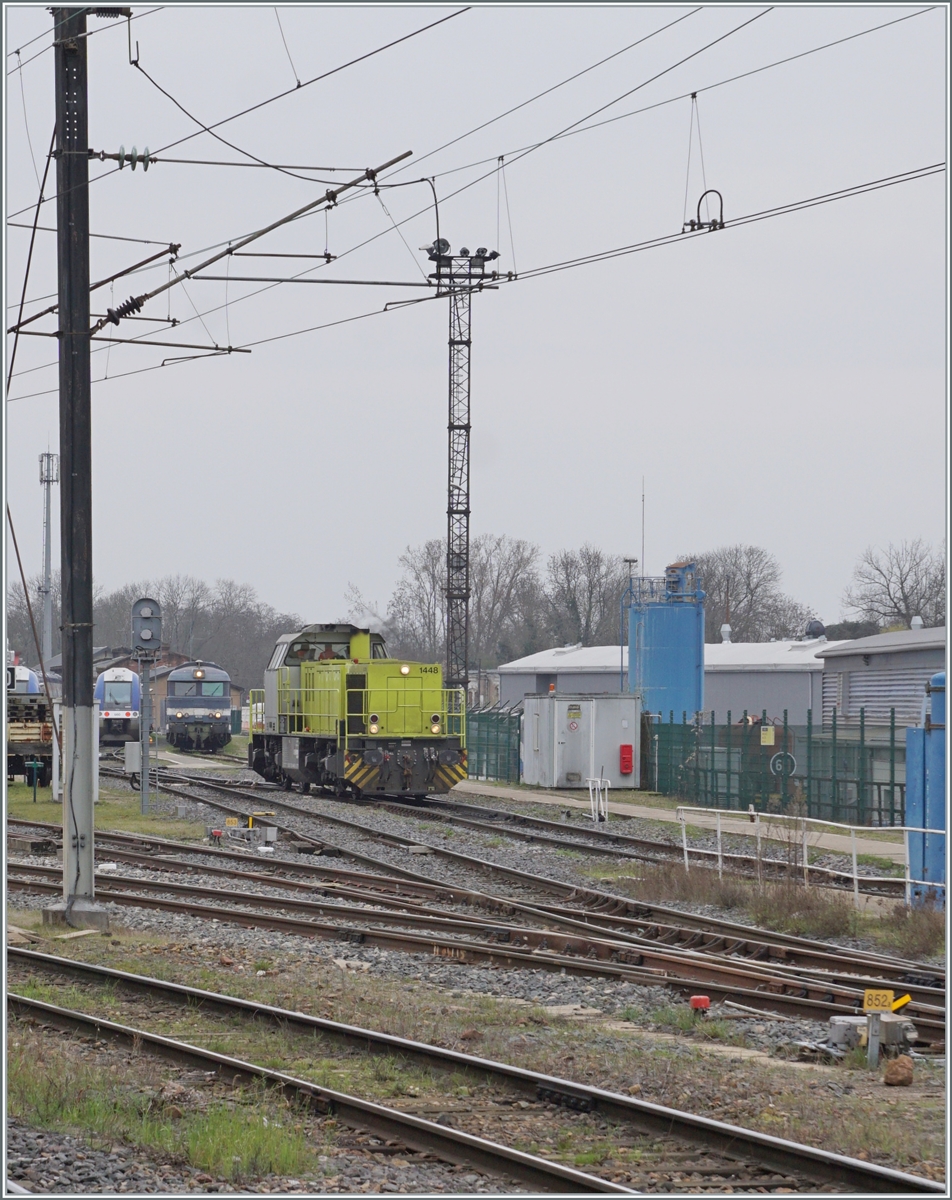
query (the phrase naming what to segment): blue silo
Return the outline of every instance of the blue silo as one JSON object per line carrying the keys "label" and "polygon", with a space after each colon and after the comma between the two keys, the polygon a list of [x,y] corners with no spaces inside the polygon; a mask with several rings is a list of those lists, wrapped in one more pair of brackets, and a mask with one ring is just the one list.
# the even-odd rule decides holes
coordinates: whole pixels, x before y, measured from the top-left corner
{"label": "blue silo", "polygon": [[635,663],[634,671],[629,671],[629,688],[642,694],[642,712],[660,715],[667,722],[672,711],[677,722],[685,712],[690,722],[703,707],[704,652],[704,593],[701,589],[695,562],[678,562],[667,567],[664,577],[635,579],[631,582],[629,605],[629,663]]}

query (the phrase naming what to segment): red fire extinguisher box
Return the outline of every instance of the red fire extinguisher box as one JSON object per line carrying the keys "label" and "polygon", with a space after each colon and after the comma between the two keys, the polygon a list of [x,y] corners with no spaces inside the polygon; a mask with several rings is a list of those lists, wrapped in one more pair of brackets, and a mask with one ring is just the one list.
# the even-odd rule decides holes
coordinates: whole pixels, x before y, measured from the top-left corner
{"label": "red fire extinguisher box", "polygon": [[625,775],[629,775],[633,773],[633,746],[630,744],[622,744],[620,747],[620,774]]}

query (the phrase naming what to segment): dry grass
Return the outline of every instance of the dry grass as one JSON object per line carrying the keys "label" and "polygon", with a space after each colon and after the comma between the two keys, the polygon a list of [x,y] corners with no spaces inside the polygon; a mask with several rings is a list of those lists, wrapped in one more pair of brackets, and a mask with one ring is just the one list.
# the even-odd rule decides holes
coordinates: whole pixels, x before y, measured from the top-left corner
{"label": "dry grass", "polygon": [[903,957],[916,959],[937,956],[943,951],[945,940],[945,913],[932,906],[913,908],[897,907],[888,915],[881,919],[881,940],[884,946],[901,953]]}

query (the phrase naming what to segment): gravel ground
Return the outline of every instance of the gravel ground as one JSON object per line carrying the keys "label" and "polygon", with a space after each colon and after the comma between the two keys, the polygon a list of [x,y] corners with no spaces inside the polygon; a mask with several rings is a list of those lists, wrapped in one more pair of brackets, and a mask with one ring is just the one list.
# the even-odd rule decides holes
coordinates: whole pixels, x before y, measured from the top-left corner
{"label": "gravel ground", "polygon": [[417,1161],[350,1147],[343,1153],[319,1156],[322,1175],[299,1179],[269,1176],[250,1186],[239,1186],[179,1163],[125,1145],[114,1145],[108,1150],[93,1149],[85,1140],[63,1133],[37,1130],[8,1117],[7,1122],[7,1178],[36,1193],[89,1194],[181,1194],[186,1193],[277,1194],[377,1193],[500,1194],[524,1193],[524,1189],[513,1183],[489,1178],[466,1167],[454,1167],[434,1161]]}

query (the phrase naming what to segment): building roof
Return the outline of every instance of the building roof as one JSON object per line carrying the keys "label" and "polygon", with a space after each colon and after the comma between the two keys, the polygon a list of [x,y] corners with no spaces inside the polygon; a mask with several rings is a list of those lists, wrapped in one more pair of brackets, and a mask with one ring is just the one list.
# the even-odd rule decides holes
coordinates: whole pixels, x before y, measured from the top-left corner
{"label": "building roof", "polygon": [[[738,671],[819,671],[823,667],[816,657],[817,647],[840,646],[839,642],[827,643],[822,639],[810,639],[801,641],[787,640],[759,643],[711,643],[704,646],[705,671],[721,672]],[[564,674],[619,671],[620,662],[619,645],[590,647],[563,647],[545,650],[499,666],[499,674],[555,673]],[[628,650],[625,646],[621,658],[627,670]]]}
{"label": "building roof", "polygon": [[914,650],[944,649],[946,644],[946,628],[942,627],[905,630],[874,635],[849,641],[829,643],[817,651],[817,657],[838,657],[850,655],[867,655]]}
{"label": "building roof", "polygon": [[[578,673],[609,670],[619,670],[620,661],[620,649],[618,645],[589,647],[575,646],[558,647],[542,651],[497,667],[500,674],[546,673]],[[627,667],[628,649],[626,645],[621,652],[626,669]]]}

